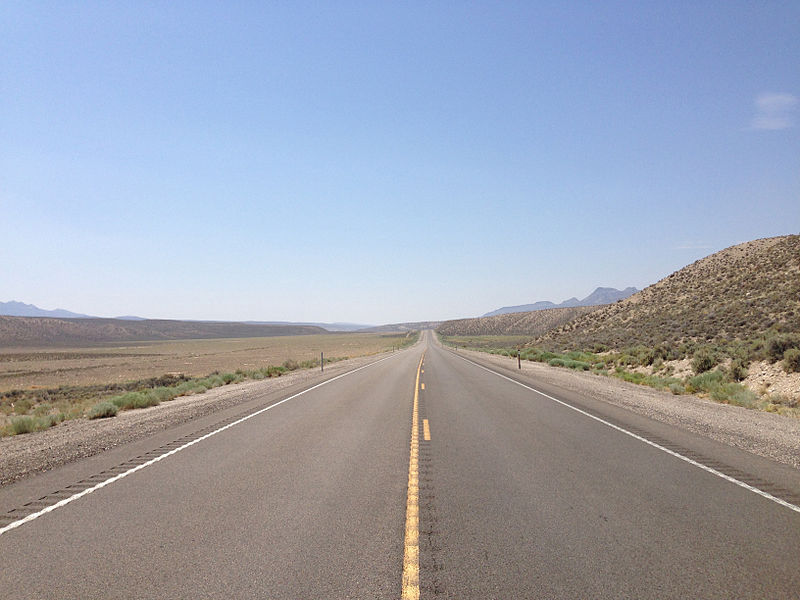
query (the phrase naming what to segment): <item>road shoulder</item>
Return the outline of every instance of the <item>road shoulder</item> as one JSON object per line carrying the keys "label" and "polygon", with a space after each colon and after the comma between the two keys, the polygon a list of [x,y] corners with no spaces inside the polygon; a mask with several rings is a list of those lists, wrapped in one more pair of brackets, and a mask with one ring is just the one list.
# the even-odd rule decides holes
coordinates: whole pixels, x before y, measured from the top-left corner
{"label": "road shoulder", "polygon": [[204,393],[180,397],[154,407],[121,412],[114,418],[95,420],[79,419],[67,421],[44,431],[0,438],[0,487],[35,474],[43,472],[123,446],[203,417],[236,407],[264,396],[285,391],[298,390],[392,354],[385,353],[342,361],[326,366],[324,374],[317,370],[295,371],[279,377],[256,381],[251,381],[215,388]]}
{"label": "road shoulder", "polygon": [[458,350],[457,354],[506,374],[522,379],[535,387],[539,382],[604,402],[676,427],[800,470],[800,420],[783,416],[720,403],[694,396],[673,394],[611,378],[559,368],[528,361],[522,361],[522,369],[518,369],[516,359],[474,351]]}

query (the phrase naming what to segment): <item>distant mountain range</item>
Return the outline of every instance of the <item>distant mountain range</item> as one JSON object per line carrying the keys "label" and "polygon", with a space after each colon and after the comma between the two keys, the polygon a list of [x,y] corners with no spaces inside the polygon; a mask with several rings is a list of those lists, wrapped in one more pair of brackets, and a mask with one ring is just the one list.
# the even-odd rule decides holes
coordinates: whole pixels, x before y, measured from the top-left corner
{"label": "distant mountain range", "polygon": [[625,299],[639,291],[634,287],[628,287],[623,290],[618,290],[614,288],[598,287],[588,296],[581,300],[573,297],[558,304],[548,301],[541,301],[531,304],[504,307],[484,314],[483,317],[487,317],[505,314],[536,311],[557,308],[566,308],[605,305],[614,303],[619,300]]}
{"label": "distant mountain range", "polygon": [[434,329],[440,325],[442,321],[425,321],[421,322],[413,322],[389,324],[378,326],[370,326],[359,331],[365,333],[401,333],[426,329]]}
{"label": "distant mountain range", "polygon": [[320,327],[331,332],[348,332],[359,331],[372,328],[372,325],[341,322],[329,323],[307,322],[266,321],[247,321],[244,323],[262,325],[278,325],[307,326]]}
{"label": "distant mountain range", "polygon": [[62,346],[114,342],[197,339],[242,338],[303,335],[316,334],[331,334],[326,329],[310,326],[276,325],[262,325],[231,322],[215,322],[160,320],[139,320],[0,316],[0,347],[23,347]]}
{"label": "distant mountain range", "polygon": [[[800,234],[754,240],[730,247],[692,263],[628,298],[600,306],[565,308],[447,321],[436,329],[442,335],[526,335],[532,338],[528,346],[557,351],[602,348],[619,351],[636,347],[675,349],[686,343],[729,348],[718,352],[752,352],[756,358],[764,354],[771,338],[788,345],[800,332]],[[582,302],[599,304],[607,288],[599,289]]]}
{"label": "distant mountain range", "polygon": [[601,307],[545,334],[536,341],[537,346],[549,349],[583,349],[601,345],[617,350],[638,346],[676,348],[686,342],[705,344],[730,344],[734,340],[751,340],[755,342],[741,347],[757,348],[756,344],[766,344],[765,337],[779,333],[789,337],[800,334],[800,234],[755,240],[727,248],[691,264],[639,292],[635,298]]}
{"label": "distant mountain range", "polygon": [[27,304],[16,301],[0,302],[0,315],[5,316],[40,317],[63,318],[96,318],[89,315],[76,313],[63,309],[48,310],[42,309],[32,304]]}
{"label": "distant mountain range", "polygon": [[[0,302],[0,316],[39,317],[70,319],[100,319],[101,317],[72,312],[64,309],[46,310],[33,305],[15,301]],[[246,321],[245,324],[258,325],[277,325],[284,326],[317,327],[333,332],[345,332],[356,331],[373,327],[373,325],[348,323],[318,323],[274,321]],[[146,321],[151,319],[130,315],[113,317],[114,320],[133,321]],[[218,321],[196,320],[185,322],[208,323],[218,323]]]}
{"label": "distant mountain range", "polygon": [[516,313],[506,313],[485,317],[461,319],[446,321],[436,328],[438,333],[446,336],[519,335],[534,337],[539,336],[570,322],[580,316],[601,309],[597,306],[577,306],[575,307],[555,308]]}
{"label": "distant mountain range", "polygon": [[[27,304],[17,301],[11,301],[9,302],[0,302],[0,316],[42,317],[57,318],[80,319],[96,319],[101,317],[74,312],[63,309],[48,310],[40,308],[32,304]],[[148,320],[146,318],[135,316],[127,315],[112,318],[119,320],[136,321]]]}

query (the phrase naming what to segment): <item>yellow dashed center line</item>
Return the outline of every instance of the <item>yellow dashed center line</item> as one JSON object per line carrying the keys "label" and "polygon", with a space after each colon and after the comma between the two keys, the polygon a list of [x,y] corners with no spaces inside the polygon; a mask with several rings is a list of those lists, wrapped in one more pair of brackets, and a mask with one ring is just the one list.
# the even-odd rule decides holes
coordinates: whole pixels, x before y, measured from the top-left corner
{"label": "yellow dashed center line", "polygon": [[418,365],[413,403],[408,484],[403,570],[402,579],[402,600],[418,600],[420,595],[419,576],[419,433],[418,408],[419,402],[420,376],[424,353]]}
{"label": "yellow dashed center line", "polygon": [[424,390],[425,388],[425,383],[421,383],[421,389]]}
{"label": "yellow dashed center line", "polygon": [[424,440],[426,441],[430,441],[431,437],[429,423],[428,419],[423,419],[423,430]]}

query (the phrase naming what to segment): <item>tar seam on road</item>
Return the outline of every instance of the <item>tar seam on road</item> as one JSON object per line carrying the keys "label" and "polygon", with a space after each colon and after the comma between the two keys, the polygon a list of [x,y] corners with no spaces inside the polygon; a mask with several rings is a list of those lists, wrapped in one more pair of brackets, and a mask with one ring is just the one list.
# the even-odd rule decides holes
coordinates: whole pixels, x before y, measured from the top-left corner
{"label": "tar seam on road", "polygon": [[495,371],[461,356],[455,355],[459,358],[490,373],[507,380],[592,419],[633,438],[664,452],[716,476],[796,512],[800,514],[800,506],[793,504],[719,471],[643,437],[581,409]]}
{"label": "tar seam on road", "polygon": [[419,431],[418,413],[420,381],[420,374],[425,352],[423,352],[417,370],[413,402],[408,484],[403,567],[402,580],[402,600],[418,600],[420,595],[419,570]]}
{"label": "tar seam on road", "polygon": [[332,382],[392,358],[398,355],[393,355],[341,374],[311,387],[243,417],[153,458],[142,464],[136,466],[49,506],[0,528],[0,535],[36,519],[45,514],[51,512],[76,500],[158,462],[191,446],[289,401]]}

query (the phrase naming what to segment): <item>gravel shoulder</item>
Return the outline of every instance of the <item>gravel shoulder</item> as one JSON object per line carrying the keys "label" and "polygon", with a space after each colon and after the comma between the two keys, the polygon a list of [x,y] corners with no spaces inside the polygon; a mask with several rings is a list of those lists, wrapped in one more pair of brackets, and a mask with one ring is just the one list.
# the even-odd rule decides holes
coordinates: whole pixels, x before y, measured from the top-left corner
{"label": "gravel shoulder", "polygon": [[537,381],[601,400],[653,419],[676,426],[757,455],[800,469],[800,419],[718,403],[708,399],[689,395],[677,395],[613,378],[565,369],[528,361],[522,361],[522,371],[517,371],[517,359],[477,351],[459,350],[457,354],[474,357],[482,362],[506,369],[510,368],[528,378],[534,386]]}
{"label": "gravel shoulder", "polygon": [[295,386],[311,385],[330,377],[378,360],[384,355],[374,355],[337,362],[327,366],[324,375],[315,369],[294,371],[279,377],[218,387],[201,394],[180,397],[151,408],[122,411],[114,418],[93,420],[81,419],[66,421],[45,431],[0,438],[0,485],[4,485],[38,472],[42,472],[149,436],[206,415],[254,400],[259,396]]}

